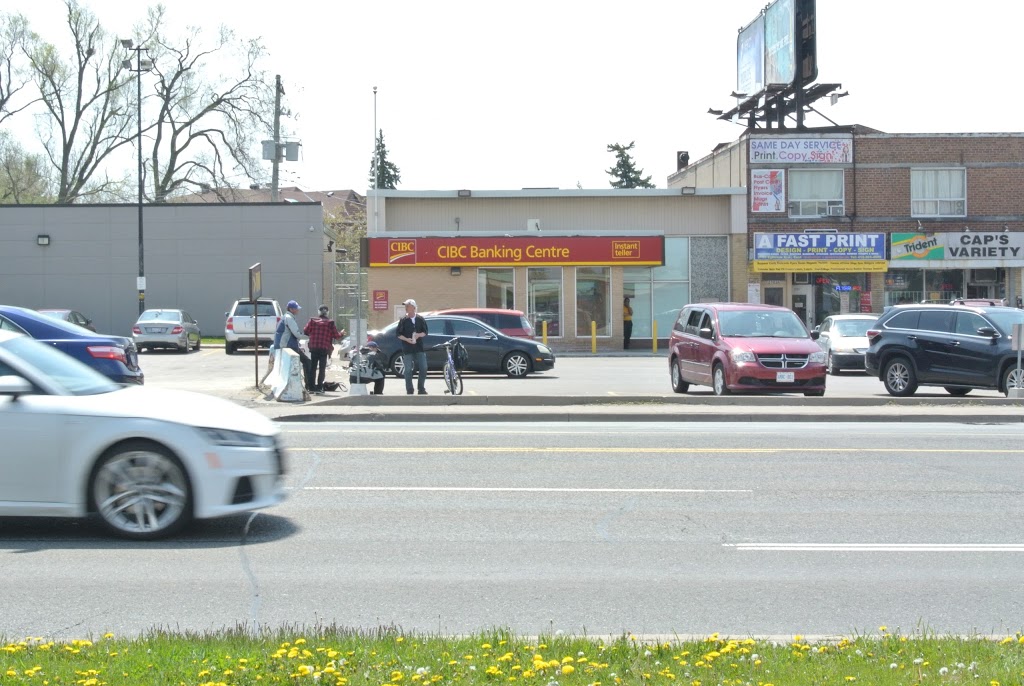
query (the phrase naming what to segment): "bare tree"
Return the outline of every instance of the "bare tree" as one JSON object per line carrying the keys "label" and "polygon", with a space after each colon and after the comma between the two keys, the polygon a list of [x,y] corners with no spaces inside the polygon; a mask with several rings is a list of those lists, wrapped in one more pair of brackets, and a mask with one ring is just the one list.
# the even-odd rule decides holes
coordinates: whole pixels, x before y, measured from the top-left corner
{"label": "bare tree", "polygon": [[27,101],[17,102],[17,97],[31,81],[23,61],[26,47],[31,37],[25,17],[19,14],[11,15],[0,12],[0,67],[0,123],[38,101],[37,97],[30,97]]}
{"label": "bare tree", "polygon": [[40,134],[50,164],[56,172],[56,203],[71,203],[84,198],[106,197],[119,192],[125,180],[111,179],[104,171],[105,162],[114,151],[131,141],[135,120],[125,94],[125,87],[132,79],[131,73],[122,70],[120,47],[106,35],[95,16],[75,0],[65,0],[68,26],[74,46],[74,56],[65,63],[54,44],[37,42],[27,52],[42,102],[51,119],[49,127],[41,127]]}
{"label": "bare tree", "polygon": [[[232,178],[245,177],[245,185],[260,175],[260,162],[251,155],[258,135],[270,129],[273,115],[273,90],[257,64],[267,51],[258,40],[239,39],[227,27],[221,27],[213,40],[204,44],[201,28],[189,28],[180,40],[171,40],[161,32],[165,9],[158,5],[149,12],[147,48],[157,77],[155,98],[159,104],[159,113],[152,125],[152,144],[148,174],[153,176],[148,185],[156,201],[161,202],[176,192],[234,186]],[[210,74],[222,74],[211,79]]]}

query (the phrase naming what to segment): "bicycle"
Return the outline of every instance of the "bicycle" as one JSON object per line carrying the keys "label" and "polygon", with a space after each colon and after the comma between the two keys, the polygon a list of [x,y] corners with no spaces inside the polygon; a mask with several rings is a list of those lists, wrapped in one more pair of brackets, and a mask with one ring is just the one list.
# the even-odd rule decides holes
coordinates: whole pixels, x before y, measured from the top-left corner
{"label": "bicycle", "polygon": [[443,372],[444,378],[447,388],[445,392],[453,395],[461,395],[463,392],[463,385],[462,378],[454,359],[453,353],[453,349],[461,345],[459,337],[455,337],[443,343],[433,346],[433,349],[445,348],[446,359]]}

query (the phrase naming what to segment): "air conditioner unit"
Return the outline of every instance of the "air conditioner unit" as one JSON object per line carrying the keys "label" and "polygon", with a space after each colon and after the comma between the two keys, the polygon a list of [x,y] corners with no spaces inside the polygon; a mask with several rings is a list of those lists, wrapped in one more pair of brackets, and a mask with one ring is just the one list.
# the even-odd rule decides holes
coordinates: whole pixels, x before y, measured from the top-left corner
{"label": "air conditioner unit", "polygon": [[828,216],[840,216],[840,217],[845,215],[845,208],[842,206],[828,206]]}

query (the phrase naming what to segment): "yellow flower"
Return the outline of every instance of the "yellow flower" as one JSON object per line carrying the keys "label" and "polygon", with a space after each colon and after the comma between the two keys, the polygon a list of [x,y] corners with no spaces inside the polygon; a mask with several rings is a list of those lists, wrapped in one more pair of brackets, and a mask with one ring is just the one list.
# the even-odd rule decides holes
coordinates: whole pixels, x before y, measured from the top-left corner
{"label": "yellow flower", "polygon": [[481,649],[486,650],[488,650],[492,648],[491,644],[487,643],[485,643],[481,645]]}
{"label": "yellow flower", "polygon": [[561,670],[564,675],[571,675],[575,670],[573,666],[567,664],[562,666]]}
{"label": "yellow flower", "polygon": [[879,627],[879,631],[882,633],[884,633],[888,631],[887,626],[884,625]]}
{"label": "yellow flower", "polygon": [[849,682],[853,682],[857,680],[855,676],[847,676],[843,678],[845,678],[845,681]]}
{"label": "yellow flower", "polygon": [[114,635],[115,634],[107,632],[109,633],[105,633],[103,636],[104,639],[109,639],[114,638]]}
{"label": "yellow flower", "polygon": [[295,640],[295,645],[302,645],[306,644],[306,639],[302,638],[299,638]]}

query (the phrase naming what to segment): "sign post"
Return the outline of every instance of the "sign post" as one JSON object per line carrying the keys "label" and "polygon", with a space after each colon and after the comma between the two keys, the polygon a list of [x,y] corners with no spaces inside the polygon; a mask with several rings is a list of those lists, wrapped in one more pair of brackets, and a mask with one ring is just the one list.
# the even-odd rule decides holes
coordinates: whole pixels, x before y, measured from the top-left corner
{"label": "sign post", "polygon": [[[1024,349],[1024,324],[1019,323],[1013,325],[1012,338],[1012,349],[1017,351],[1017,379],[1021,379],[1022,359],[1022,349]],[[1007,387],[1007,398],[1024,398],[1024,388],[1013,388]]]}
{"label": "sign post", "polygon": [[262,295],[261,267],[261,263],[256,263],[248,269],[249,283],[249,299],[253,308],[254,330],[254,355],[255,377],[255,384],[258,389],[259,386],[259,367],[258,363],[259,357],[258,320],[259,320],[258,305],[258,300]]}

